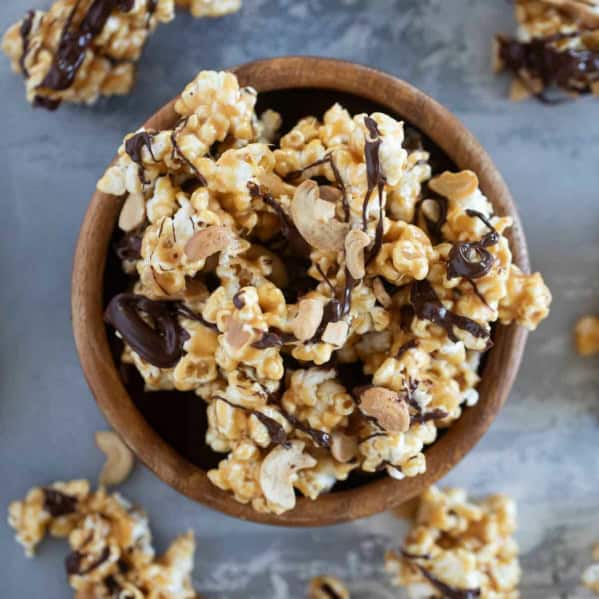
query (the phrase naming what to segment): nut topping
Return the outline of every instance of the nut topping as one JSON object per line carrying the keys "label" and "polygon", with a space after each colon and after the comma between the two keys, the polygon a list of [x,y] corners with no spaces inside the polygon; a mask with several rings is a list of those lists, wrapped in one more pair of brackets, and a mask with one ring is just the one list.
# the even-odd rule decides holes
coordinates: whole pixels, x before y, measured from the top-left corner
{"label": "nut topping", "polygon": [[100,431],[95,433],[95,442],[98,447],[106,456],[106,461],[100,474],[99,481],[101,485],[108,486],[119,485],[127,479],[134,465],[134,457],[132,452],[117,434],[112,431]]}
{"label": "nut topping", "polygon": [[292,330],[297,339],[301,341],[307,341],[314,336],[322,320],[324,312],[324,307],[322,301],[315,299],[303,299],[299,302],[298,309],[298,313],[292,324]]}
{"label": "nut topping", "polygon": [[348,225],[340,222],[335,217],[335,205],[319,198],[319,189],[317,183],[311,180],[305,180],[296,190],[291,207],[291,215],[294,223],[303,238],[314,248],[324,250],[339,251],[343,249],[346,235],[348,231]]}
{"label": "nut topping", "polygon": [[383,387],[376,386],[367,388],[360,393],[360,400],[359,407],[362,413],[369,417],[374,418],[379,425],[387,432],[392,433],[398,433],[405,432],[409,429],[410,421],[410,417],[407,403],[395,392]]}
{"label": "nut topping", "polygon": [[340,347],[345,343],[348,335],[349,328],[346,322],[342,321],[328,323],[322,336],[322,341]]}
{"label": "nut topping", "polygon": [[130,192],[122,207],[119,217],[118,225],[121,230],[128,232],[142,225],[145,219],[145,203],[143,194],[139,192]]}
{"label": "nut topping", "polygon": [[352,229],[347,235],[345,239],[346,265],[350,273],[354,279],[362,279],[365,274],[365,269],[364,250],[370,243],[370,237],[364,231],[357,229]]}
{"label": "nut topping", "polygon": [[358,443],[355,437],[342,433],[333,433],[331,444],[331,454],[336,460],[342,463],[347,463],[354,459],[357,453],[358,447]]}
{"label": "nut topping", "polygon": [[429,181],[429,188],[442,196],[446,197],[451,200],[460,200],[473,194],[478,189],[478,179],[475,173],[469,170],[464,170],[457,173],[447,171]]}
{"label": "nut topping", "polygon": [[227,227],[213,225],[199,231],[194,234],[187,242],[184,248],[184,252],[188,259],[192,261],[202,260],[216,253],[225,249],[229,246],[231,239],[231,235],[230,231]]}

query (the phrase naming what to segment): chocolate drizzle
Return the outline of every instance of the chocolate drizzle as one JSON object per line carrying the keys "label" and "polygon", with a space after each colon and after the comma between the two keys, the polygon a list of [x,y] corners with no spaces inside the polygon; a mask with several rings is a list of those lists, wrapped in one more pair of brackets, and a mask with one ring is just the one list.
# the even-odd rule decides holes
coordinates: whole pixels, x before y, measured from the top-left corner
{"label": "chocolate drizzle", "polygon": [[32,104],[34,108],[43,108],[50,111],[55,111],[59,107],[61,103],[61,99],[54,99],[43,96],[37,95],[34,98],[34,99]]}
{"label": "chocolate drizzle", "polygon": [[[204,187],[207,186],[207,182],[205,178],[190,160],[185,155],[180,148],[177,141],[178,125],[172,132],[170,137],[173,148],[172,152],[174,157],[176,157],[183,161],[190,169],[194,175],[200,187]],[[182,121],[181,127],[185,126],[187,121],[186,119]]]}
{"label": "chocolate drizzle", "polygon": [[77,575],[81,576],[90,573],[104,563],[110,557],[110,550],[108,546],[106,546],[99,557],[85,568],[81,568],[82,563],[86,556],[85,554],[78,551],[71,552],[65,559],[65,568],[68,575]]}
{"label": "chocolate drizzle", "polygon": [[[183,352],[182,346],[189,337],[187,333],[180,325],[177,319],[177,315],[182,308],[173,302],[159,301],[152,301],[143,296],[127,293],[121,293],[111,300],[105,312],[105,321],[116,329],[128,345],[146,361],[160,368],[170,368],[175,366]],[[144,313],[152,321],[154,326],[149,325],[139,314]]]}
{"label": "chocolate drizzle", "polygon": [[342,599],[340,595],[327,583],[324,583],[321,587],[322,592],[326,594],[325,595],[331,599]]}
{"label": "chocolate drizzle", "polygon": [[154,134],[147,131],[141,131],[127,139],[125,143],[125,151],[132,161],[138,165],[138,174],[139,178],[142,183],[147,183],[144,176],[144,167],[141,153],[144,146],[147,148],[153,160],[156,162],[156,159],[153,153],[152,144]]}
{"label": "chocolate drizzle", "polygon": [[253,348],[261,350],[280,346],[297,341],[294,335],[290,333],[286,333],[275,327],[268,330],[268,332],[264,333],[260,339],[251,344]]}
{"label": "chocolate drizzle", "polygon": [[428,320],[441,327],[445,330],[450,340],[454,342],[458,341],[454,331],[454,327],[458,328],[478,338],[488,338],[490,333],[487,329],[473,320],[467,317],[459,315],[445,308],[439,299],[434,289],[427,279],[420,281],[414,281],[411,286],[410,293],[410,301],[415,313],[417,317],[423,320]]}
{"label": "chocolate drizzle", "polygon": [[49,488],[43,488],[44,498],[44,510],[55,518],[71,514],[75,512],[77,508],[77,498],[63,493],[55,489]]}
{"label": "chocolate drizzle", "polygon": [[[442,227],[445,223],[447,218],[448,204],[448,200],[430,189],[427,185],[423,193],[424,197],[416,203],[414,221],[416,225],[421,214],[430,236],[434,243],[439,243],[443,240],[442,231]],[[424,201],[433,201],[437,206],[438,214],[437,218],[433,220],[423,213],[422,208]]]}
{"label": "chocolate drizzle", "polygon": [[403,344],[398,350],[395,357],[396,359],[400,359],[406,352],[417,347],[419,343],[418,339],[412,339]]}
{"label": "chocolate drizzle", "polygon": [[275,200],[271,194],[263,191],[256,183],[250,181],[246,184],[252,197],[260,197],[268,206],[272,208],[279,219],[282,234],[286,239],[292,251],[299,256],[309,256],[311,251],[311,247],[302,236],[293,222],[285,212],[280,204]]}
{"label": "chocolate drizzle", "polygon": [[75,15],[82,1],[77,0],[72,9],[63,28],[53,63],[40,86],[51,90],[60,91],[68,89],[73,83],[79,69],[84,60],[86,51],[95,37],[101,33],[112,11],[118,8],[123,12],[129,12],[134,4],[134,0],[94,0],[82,19],[78,26],[72,27]]}
{"label": "chocolate drizzle", "polygon": [[193,321],[200,322],[204,326],[214,331],[219,332],[218,326],[214,323],[208,321],[199,313],[193,311],[181,302],[173,302],[172,305],[177,314],[182,317]]}
{"label": "chocolate drizzle", "polygon": [[[534,38],[526,42],[522,42],[503,36],[496,36],[499,48],[499,58],[504,66],[515,75],[521,77],[522,73],[530,77],[534,80],[540,80],[545,88],[555,85],[568,92],[581,93],[590,93],[592,83],[599,81],[599,53],[591,50],[566,47],[562,50],[554,46],[556,42],[578,35],[578,32],[571,34],[558,34],[542,38]],[[536,92],[531,89],[531,93],[539,100],[548,103],[554,103],[559,100],[551,99],[546,96],[544,91]],[[526,78],[522,82],[526,84]]]}
{"label": "chocolate drizzle", "polygon": [[378,191],[379,209],[379,216],[376,228],[375,239],[374,243],[365,257],[365,264],[368,265],[376,256],[380,250],[382,243],[384,218],[383,207],[383,191],[386,180],[381,170],[379,152],[382,141],[376,121],[367,115],[364,119],[364,123],[369,133],[370,138],[366,138],[365,142],[364,151],[367,175],[367,191],[364,199],[362,211],[362,220],[363,230],[367,232],[367,214],[370,198],[376,186]]}
{"label": "chocolate drizzle", "polygon": [[310,436],[314,443],[324,448],[329,448],[331,444],[331,437],[329,433],[311,427],[303,423],[293,415],[292,415],[281,409],[282,415],[287,419],[290,424],[299,430]]}
{"label": "chocolate drizzle", "polygon": [[419,424],[425,423],[432,420],[441,420],[445,418],[449,415],[444,409],[436,408],[428,412],[422,412],[415,414],[410,417],[411,422]]}
{"label": "chocolate drizzle", "polygon": [[[460,589],[449,585],[445,583],[432,574],[429,570],[417,563],[412,563],[422,574],[429,583],[447,599],[477,599],[481,597],[481,589]],[[411,562],[418,559],[430,561],[431,556],[427,554],[419,555],[402,550],[400,552],[403,557]]]}
{"label": "chocolate drizzle", "polygon": [[32,27],[35,14],[34,10],[29,10],[26,14],[21,23],[20,30],[20,35],[22,43],[22,53],[19,59],[19,65],[25,77],[29,78],[29,73],[26,67],[25,63],[29,50],[29,37]]}

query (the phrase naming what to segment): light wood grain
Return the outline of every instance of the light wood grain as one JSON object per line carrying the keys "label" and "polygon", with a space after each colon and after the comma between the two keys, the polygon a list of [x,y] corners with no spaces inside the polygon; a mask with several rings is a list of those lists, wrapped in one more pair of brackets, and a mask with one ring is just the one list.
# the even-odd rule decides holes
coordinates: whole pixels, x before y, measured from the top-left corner
{"label": "light wood grain", "polygon": [[[229,494],[219,490],[208,481],[206,473],[183,458],[157,435],[134,405],[123,386],[109,348],[106,328],[102,319],[103,275],[110,240],[117,221],[121,202],[97,191],[93,196],[81,228],[75,256],[72,285],[72,313],[74,334],[83,371],[99,406],[110,423],[142,461],[165,482],[190,498],[234,517],[263,523],[291,526],[317,526],[356,519],[394,508],[417,495],[444,475],[470,451],[489,427],[507,398],[521,361],[527,333],[516,325],[495,327],[494,339],[495,345],[487,357],[479,390],[481,399],[476,406],[465,410],[464,414],[436,443],[426,450],[427,470],[425,474],[400,481],[384,478],[354,489],[324,495],[315,501],[300,497],[294,510],[280,516],[256,513],[251,507],[237,503]],[[369,68],[335,60],[301,57],[290,57],[255,62],[233,69],[242,85],[251,85],[260,92],[298,88],[329,90],[332,104],[338,91],[369,99],[392,112],[400,115],[434,141],[459,167],[473,170],[478,176],[482,190],[492,203],[497,214],[513,216],[514,222],[511,239],[514,262],[527,272],[528,260],[525,238],[510,192],[488,155],[469,131],[441,105],[403,81]],[[176,119],[172,100],[145,123],[148,128],[160,129],[171,127]]]}

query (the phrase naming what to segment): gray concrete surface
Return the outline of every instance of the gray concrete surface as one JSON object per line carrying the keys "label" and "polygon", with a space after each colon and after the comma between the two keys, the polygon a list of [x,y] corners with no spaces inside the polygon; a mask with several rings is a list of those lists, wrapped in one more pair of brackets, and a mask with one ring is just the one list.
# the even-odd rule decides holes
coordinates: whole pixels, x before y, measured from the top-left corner
{"label": "gray concrete surface", "polygon": [[[78,229],[95,183],[123,135],[183,87],[199,69],[225,67],[260,57],[302,53],[337,57],[370,64],[411,81],[453,110],[481,140],[504,174],[518,202],[528,236],[533,266],[543,271],[555,297],[552,316],[530,340],[524,363],[509,403],[483,441],[448,477],[446,483],[465,485],[477,494],[499,489],[515,495],[520,507],[519,539],[523,554],[523,597],[533,599],[589,597],[578,585],[579,572],[590,560],[591,544],[599,539],[599,411],[597,359],[579,359],[571,348],[571,328],[578,314],[599,310],[599,100],[585,100],[550,108],[533,102],[515,105],[505,101],[506,80],[490,75],[489,43],[494,31],[512,29],[510,3],[494,0],[246,0],[242,14],[218,21],[198,21],[181,14],[173,24],[161,28],[147,46],[134,92],[129,97],[104,101],[93,109],[65,107],[55,114],[31,110],[23,99],[22,82],[10,72],[8,61],[0,57],[0,167],[2,219],[0,239],[1,280],[0,511],[34,484],[75,477],[95,477],[102,460],[92,441],[92,433],[105,425],[80,372],[71,332],[69,305],[71,262]],[[397,597],[382,572],[382,551],[400,541],[404,525],[389,514],[333,528],[305,530],[276,529],[238,522],[189,502],[140,466],[123,489],[132,500],[144,503],[150,515],[159,548],[180,531],[195,529],[199,544],[194,581],[209,598],[252,599],[302,597],[307,579],[325,570],[347,577],[357,599]],[[7,599],[61,598],[70,596],[63,571],[64,544],[45,542],[34,562],[26,560],[6,524],[0,524],[0,597]],[[0,27],[4,29],[30,7],[44,8],[50,0],[4,0],[0,5]]]}

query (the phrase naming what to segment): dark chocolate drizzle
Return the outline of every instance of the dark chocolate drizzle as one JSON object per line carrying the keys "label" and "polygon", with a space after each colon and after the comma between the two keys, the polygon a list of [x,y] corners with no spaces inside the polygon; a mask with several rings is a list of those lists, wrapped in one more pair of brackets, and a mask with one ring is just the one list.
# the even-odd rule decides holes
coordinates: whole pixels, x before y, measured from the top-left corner
{"label": "dark chocolate drizzle", "polygon": [[39,95],[35,95],[34,99],[32,104],[34,108],[42,108],[50,111],[54,111],[58,109],[61,104],[61,99],[55,99]]}
{"label": "dark chocolate drizzle", "polygon": [[143,236],[143,229],[136,229],[136,230],[128,232],[121,236],[119,240],[114,245],[114,250],[119,259],[125,261],[133,261],[141,258],[141,251]]}
{"label": "dark chocolate drizzle", "polygon": [[73,83],[79,69],[84,60],[86,51],[95,37],[101,33],[112,11],[118,8],[123,12],[129,12],[134,4],[134,0],[94,0],[80,22],[78,26],[72,27],[75,15],[82,1],[77,0],[66,21],[61,34],[57,50],[51,67],[39,87],[60,91],[68,89]]}
{"label": "dark chocolate drizzle", "polygon": [[[419,217],[421,214],[429,234],[435,244],[440,243],[443,239],[442,228],[446,221],[448,208],[448,200],[433,191],[426,185],[423,191],[423,198],[416,203],[415,208],[414,223],[418,224]],[[431,201],[437,204],[439,214],[436,220],[431,219],[427,215],[423,213],[422,208],[424,201]]]}
{"label": "dark chocolate drizzle", "polygon": [[190,160],[185,155],[180,148],[177,141],[177,132],[186,125],[187,120],[185,119],[173,130],[170,137],[173,148],[172,152],[173,156],[181,160],[189,167],[198,183],[198,186],[203,187],[207,186],[207,181],[205,178]]}
{"label": "dark chocolate drizzle", "polygon": [[35,14],[34,10],[29,10],[26,14],[21,23],[20,29],[20,33],[22,44],[22,53],[19,59],[19,65],[25,77],[29,78],[29,73],[26,67],[25,63],[29,50],[29,37],[32,27]]}
{"label": "dark chocolate drizzle", "polygon": [[[517,77],[523,73],[542,82],[544,88],[541,92],[530,91],[539,100],[546,103],[555,103],[562,100],[546,97],[545,88],[554,85],[566,91],[581,94],[590,93],[592,83],[599,81],[599,52],[585,49],[566,48],[562,49],[557,48],[554,44],[559,41],[580,34],[579,32],[571,34],[558,34],[542,38],[534,38],[526,42],[521,42],[505,36],[496,36],[499,47],[499,57],[504,66]],[[521,79],[525,85],[527,80]]]}
{"label": "dark chocolate drizzle", "polygon": [[367,212],[369,203],[372,193],[376,187],[378,192],[379,208],[379,216],[376,228],[374,244],[368,251],[365,257],[365,262],[367,266],[377,255],[382,245],[384,219],[383,206],[383,191],[386,179],[381,170],[379,152],[382,141],[376,121],[367,115],[364,119],[364,123],[370,135],[365,140],[364,152],[367,176],[367,191],[364,199],[362,211],[362,220],[363,230],[367,232]]}
{"label": "dark chocolate drizzle", "polygon": [[216,396],[215,398],[229,405],[234,408],[239,409],[247,413],[256,417],[266,428],[272,443],[285,446],[289,446],[289,442],[287,434],[283,426],[275,420],[257,410],[254,410],[234,403],[220,396]]}
{"label": "dark chocolate drizzle", "polygon": [[[481,589],[460,589],[449,585],[445,583],[432,574],[429,570],[417,563],[412,563],[419,570],[429,583],[447,599],[478,599],[481,595]],[[428,554],[418,555],[402,550],[400,552],[403,557],[411,562],[420,559],[429,561],[432,557]]]}
{"label": "dark chocolate drizzle", "polygon": [[412,339],[403,344],[398,350],[395,357],[396,359],[400,359],[408,350],[416,348],[419,344],[419,341],[416,339]]}
{"label": "dark chocolate drizzle", "polygon": [[292,220],[285,212],[280,204],[275,200],[271,194],[263,191],[256,183],[249,181],[247,186],[251,196],[261,198],[265,204],[272,208],[279,220],[281,231],[288,243],[292,251],[299,256],[309,256],[311,251],[311,247],[302,236]]}
{"label": "dark chocolate drizzle", "polygon": [[321,589],[325,594],[327,596],[331,598],[329,599],[341,599],[341,597],[328,583],[324,583],[323,585],[322,583]]}
{"label": "dark chocolate drizzle", "polygon": [[473,320],[467,317],[459,315],[445,308],[439,299],[434,289],[428,280],[415,281],[411,284],[410,295],[410,301],[415,313],[417,317],[423,320],[428,320],[441,327],[445,330],[450,340],[454,342],[458,341],[453,329],[455,327],[465,331],[477,338],[488,338],[490,333],[486,328]]}
{"label": "dark chocolate drizzle", "polygon": [[152,132],[145,131],[141,131],[127,139],[125,143],[125,151],[132,161],[138,165],[138,176],[143,185],[147,182],[144,175],[144,167],[141,153],[144,146],[147,148],[153,160],[157,162],[152,149],[152,143],[154,135]]}
{"label": "dark chocolate drizzle", "polygon": [[281,408],[282,415],[287,419],[290,424],[299,430],[310,436],[314,443],[324,448],[329,448],[331,444],[331,437],[329,433],[311,427],[303,423],[296,417],[288,413]]}
{"label": "dark chocolate drizzle", "polygon": [[436,408],[428,412],[422,412],[411,415],[410,419],[412,423],[422,424],[432,420],[441,420],[445,418],[449,415],[444,409]]}
{"label": "dark chocolate drizzle", "polygon": [[103,564],[110,556],[110,550],[108,546],[106,546],[99,557],[85,568],[81,568],[82,563],[86,556],[85,554],[78,551],[71,552],[65,559],[65,568],[68,575],[78,575],[82,576],[91,572]]}
{"label": "dark chocolate drizzle", "polygon": [[[115,328],[121,335],[127,344],[146,361],[160,368],[170,368],[175,366],[183,352],[183,344],[190,337],[176,319],[181,307],[173,302],[161,301],[152,301],[143,296],[130,293],[121,293],[113,298],[106,309],[104,318],[106,322]],[[143,313],[149,316],[154,326],[149,325],[139,314]]]}
{"label": "dark chocolate drizzle", "polygon": [[193,321],[200,322],[204,326],[214,331],[219,332],[217,324],[207,321],[202,315],[191,310],[191,309],[181,302],[173,302],[173,307],[177,314],[182,317]]}
{"label": "dark chocolate drizzle", "polygon": [[282,331],[276,327],[272,327],[268,332],[264,333],[260,339],[252,343],[252,347],[260,350],[277,347],[296,342],[297,340],[293,334]]}
{"label": "dark chocolate drizzle", "polygon": [[51,488],[43,488],[44,498],[44,510],[55,518],[71,514],[75,512],[77,508],[77,498],[66,494]]}

